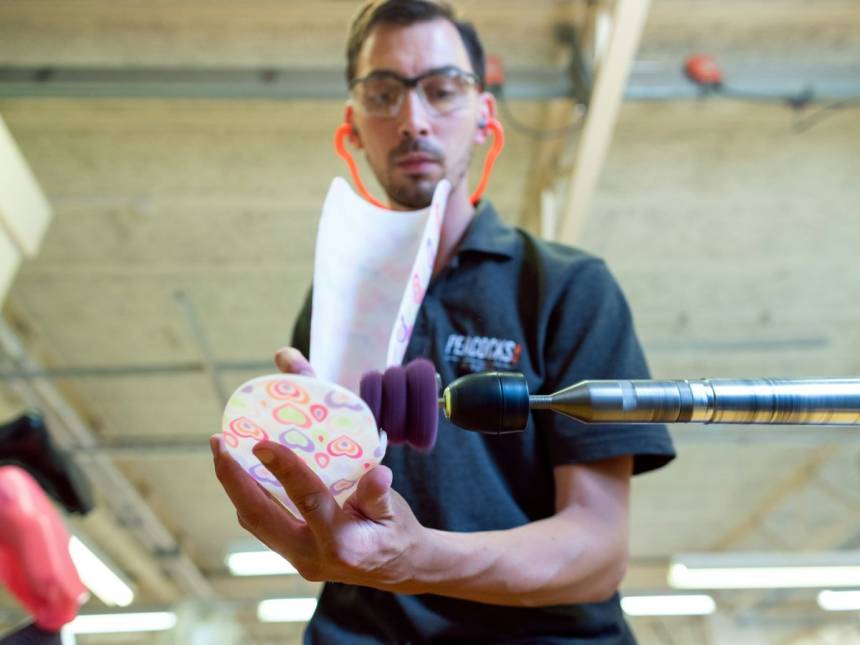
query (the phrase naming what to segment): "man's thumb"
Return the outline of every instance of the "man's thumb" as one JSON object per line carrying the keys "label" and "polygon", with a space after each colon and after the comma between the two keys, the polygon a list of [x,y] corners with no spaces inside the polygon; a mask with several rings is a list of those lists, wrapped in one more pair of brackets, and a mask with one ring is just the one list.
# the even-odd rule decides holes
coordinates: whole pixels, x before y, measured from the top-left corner
{"label": "man's thumb", "polygon": [[367,472],[359,481],[356,490],[350,501],[353,507],[370,520],[381,521],[393,517],[394,510],[391,492],[391,485],[393,478],[392,472],[388,467],[380,465]]}

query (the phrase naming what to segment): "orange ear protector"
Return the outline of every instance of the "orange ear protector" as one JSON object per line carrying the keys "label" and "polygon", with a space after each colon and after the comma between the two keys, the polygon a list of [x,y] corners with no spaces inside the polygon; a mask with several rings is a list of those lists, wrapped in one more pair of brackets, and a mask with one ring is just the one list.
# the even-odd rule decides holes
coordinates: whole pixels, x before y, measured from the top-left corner
{"label": "orange ear protector", "polygon": [[[334,141],[335,151],[347,164],[355,187],[359,194],[370,203],[378,207],[388,209],[389,207],[380,202],[371,195],[361,180],[356,162],[345,144],[345,139],[353,134],[352,126],[348,123],[343,123],[336,129]],[[504,131],[500,122],[496,119],[490,119],[485,127],[493,133],[494,140],[487,154],[481,179],[478,185],[469,199],[474,206],[479,202],[487,186],[496,159],[504,146]]]}

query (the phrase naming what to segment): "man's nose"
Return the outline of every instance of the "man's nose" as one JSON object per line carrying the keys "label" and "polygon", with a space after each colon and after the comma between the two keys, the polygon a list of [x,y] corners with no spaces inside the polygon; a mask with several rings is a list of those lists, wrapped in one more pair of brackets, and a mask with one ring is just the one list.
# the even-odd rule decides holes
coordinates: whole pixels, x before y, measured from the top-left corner
{"label": "man's nose", "polygon": [[428,110],[423,101],[416,90],[412,89],[407,92],[404,98],[399,117],[400,122],[399,127],[401,136],[412,138],[429,135],[430,131],[430,115]]}

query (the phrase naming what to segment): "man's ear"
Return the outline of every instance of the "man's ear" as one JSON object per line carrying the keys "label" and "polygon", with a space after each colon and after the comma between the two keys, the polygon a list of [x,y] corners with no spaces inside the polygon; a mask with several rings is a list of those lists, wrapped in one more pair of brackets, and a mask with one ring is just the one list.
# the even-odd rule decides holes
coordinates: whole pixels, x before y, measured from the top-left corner
{"label": "man's ear", "polygon": [[352,132],[349,136],[350,143],[358,149],[363,149],[363,144],[359,132],[354,120],[354,110],[352,105],[348,102],[345,107],[344,122],[350,124]]}
{"label": "man's ear", "polygon": [[496,103],[495,98],[491,92],[482,92],[479,96],[479,106],[478,121],[474,141],[478,144],[484,144],[487,140],[489,135],[489,131],[487,127],[490,121],[496,118]]}

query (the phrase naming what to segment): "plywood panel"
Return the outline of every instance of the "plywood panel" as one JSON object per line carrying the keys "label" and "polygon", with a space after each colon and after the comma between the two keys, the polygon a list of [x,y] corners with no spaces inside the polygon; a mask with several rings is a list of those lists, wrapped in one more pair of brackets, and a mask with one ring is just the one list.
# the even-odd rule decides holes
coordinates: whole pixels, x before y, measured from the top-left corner
{"label": "plywood panel", "polygon": [[800,0],[728,0],[714,1],[688,0],[655,0],[640,51],[641,60],[677,60],[679,67],[686,56],[701,52],[711,53],[724,62],[749,66],[788,61],[801,66],[805,62],[826,62],[837,67],[856,64],[860,50],[860,38],[857,28],[860,23],[860,7],[851,0],[828,0],[811,3]]}
{"label": "plywood panel", "polygon": [[855,152],[860,142],[860,117],[846,111],[801,134],[792,129],[792,114],[783,107],[714,101],[662,105],[626,104],[584,242],[587,248],[607,258],[627,292],[657,372],[675,375],[737,374],[746,368],[778,375],[782,369],[793,375],[849,375],[860,366],[856,329],[860,314],[860,288],[856,252],[860,239],[855,207],[860,197],[860,165]]}

